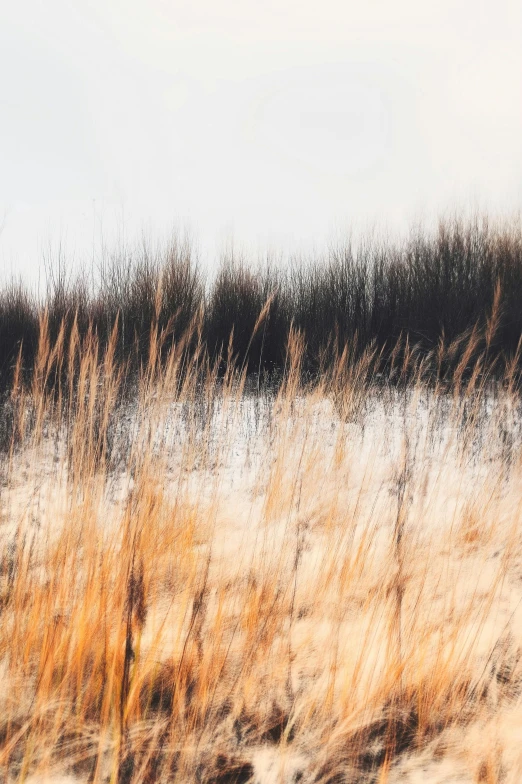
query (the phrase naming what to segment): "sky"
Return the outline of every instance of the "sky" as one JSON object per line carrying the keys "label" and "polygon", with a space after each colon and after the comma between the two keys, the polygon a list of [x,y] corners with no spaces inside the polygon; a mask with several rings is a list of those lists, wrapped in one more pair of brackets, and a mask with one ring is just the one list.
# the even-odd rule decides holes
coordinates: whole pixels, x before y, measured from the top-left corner
{"label": "sky", "polygon": [[230,243],[248,253],[308,251],[351,231],[376,226],[392,233],[405,231],[410,224],[456,209],[477,209],[512,215],[522,209],[522,6],[519,0],[473,1],[361,0],[257,0],[28,0],[1,4],[0,19],[0,272],[34,278],[41,273],[43,258],[62,252],[68,264],[92,264],[101,249],[130,244],[142,235],[161,238],[173,231],[189,233],[210,265]]}

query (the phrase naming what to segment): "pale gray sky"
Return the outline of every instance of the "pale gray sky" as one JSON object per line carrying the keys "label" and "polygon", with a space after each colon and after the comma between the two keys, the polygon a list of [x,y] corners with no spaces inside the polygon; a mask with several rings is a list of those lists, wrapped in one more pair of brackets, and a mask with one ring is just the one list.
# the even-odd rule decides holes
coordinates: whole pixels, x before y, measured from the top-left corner
{"label": "pale gray sky", "polygon": [[173,226],[190,229],[209,257],[229,239],[254,250],[270,246],[291,249],[319,245],[350,227],[374,223],[399,230],[415,219],[459,206],[474,206],[509,213],[522,209],[522,3],[518,0],[375,1],[329,0],[191,0],[31,0],[1,4],[0,18],[0,264],[3,272],[35,273],[43,249],[61,240],[72,258],[87,260],[103,235],[109,245],[124,233],[126,241],[143,229],[159,236]]}

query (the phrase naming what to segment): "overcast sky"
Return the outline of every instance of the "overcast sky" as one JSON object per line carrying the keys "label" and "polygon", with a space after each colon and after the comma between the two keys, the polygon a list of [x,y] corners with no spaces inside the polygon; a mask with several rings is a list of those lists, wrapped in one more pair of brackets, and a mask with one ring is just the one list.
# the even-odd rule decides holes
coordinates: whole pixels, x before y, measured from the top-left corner
{"label": "overcast sky", "polygon": [[377,225],[399,231],[414,220],[457,207],[479,207],[512,214],[522,208],[522,3],[518,0],[361,1],[343,0],[189,0],[29,0],[2,4],[0,15],[0,262],[3,273],[35,274],[44,249],[62,242],[71,258],[87,261],[104,237],[107,244],[130,240],[141,230],[159,236],[173,227],[191,230],[209,259],[229,240],[251,249],[316,247],[353,226]]}

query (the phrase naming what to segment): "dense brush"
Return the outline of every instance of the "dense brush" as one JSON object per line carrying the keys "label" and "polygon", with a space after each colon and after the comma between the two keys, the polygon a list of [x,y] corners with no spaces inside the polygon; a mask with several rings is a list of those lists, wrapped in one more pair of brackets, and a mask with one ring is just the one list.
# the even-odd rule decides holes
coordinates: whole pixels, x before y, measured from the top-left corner
{"label": "dense brush", "polygon": [[[197,335],[207,347],[213,363],[230,351],[249,375],[280,380],[284,370],[288,334],[294,328],[307,336],[302,368],[316,377],[324,368],[324,361],[335,362],[329,347],[356,342],[360,352],[375,346],[380,358],[379,372],[388,376],[393,369],[392,359],[404,359],[414,346],[418,354],[433,360],[441,341],[454,349],[439,368],[450,375],[462,359],[462,336],[476,327],[484,331],[495,307],[497,320],[494,338],[487,342],[489,360],[514,356],[522,329],[522,311],[519,306],[522,289],[522,229],[519,220],[494,224],[485,217],[465,220],[457,218],[442,220],[434,233],[416,228],[405,241],[397,242],[371,237],[331,248],[327,253],[307,259],[290,259],[283,265],[272,258],[253,266],[234,253],[225,254],[214,277],[205,279],[193,248],[187,240],[176,239],[161,250],[144,246],[98,261],[89,274],[70,275],[63,257],[47,265],[47,289],[43,299],[37,299],[20,283],[10,283],[0,293],[0,385],[9,388],[13,366],[22,345],[25,369],[32,367],[37,350],[39,317],[46,311],[52,340],[66,321],[66,340],[75,320],[81,337],[91,329],[104,349],[117,322],[120,330],[115,357],[120,361],[131,360],[135,368],[146,362],[152,325],[171,331],[165,349],[197,322]],[[268,301],[270,305],[254,335],[254,327]],[[496,374],[503,373],[502,360]]]}

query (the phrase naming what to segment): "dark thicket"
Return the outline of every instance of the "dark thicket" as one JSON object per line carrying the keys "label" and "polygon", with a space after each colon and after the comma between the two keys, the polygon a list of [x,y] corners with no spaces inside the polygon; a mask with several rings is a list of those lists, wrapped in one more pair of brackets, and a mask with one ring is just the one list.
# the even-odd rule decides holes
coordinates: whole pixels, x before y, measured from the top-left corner
{"label": "dark thicket", "polygon": [[[484,331],[494,309],[495,291],[499,305],[495,333],[487,348],[489,357],[514,355],[522,332],[522,227],[520,222],[491,226],[485,218],[466,220],[443,220],[434,234],[416,230],[402,244],[368,239],[355,246],[348,244],[311,260],[294,260],[285,265],[267,264],[254,268],[232,256],[224,259],[213,281],[207,286],[189,243],[174,241],[167,249],[155,254],[144,248],[138,253],[105,261],[98,267],[99,283],[93,287],[84,275],[71,279],[63,262],[48,268],[48,288],[44,303],[36,300],[21,283],[10,283],[0,294],[0,386],[6,387],[21,348],[24,368],[31,368],[37,347],[39,319],[46,308],[51,338],[56,338],[61,325],[65,324],[65,339],[75,320],[82,335],[92,326],[102,347],[118,322],[118,357],[140,362],[146,359],[152,326],[169,332],[163,350],[189,329],[206,346],[212,359],[232,353],[239,364],[254,374],[279,374],[285,361],[287,336],[291,327],[300,330],[306,338],[305,370],[313,373],[345,343],[356,344],[359,352],[372,345],[382,352],[382,370],[390,367],[392,352],[398,341],[424,355],[437,351],[442,341],[447,346],[474,327]],[[484,350],[486,337],[477,343],[477,350]]]}

